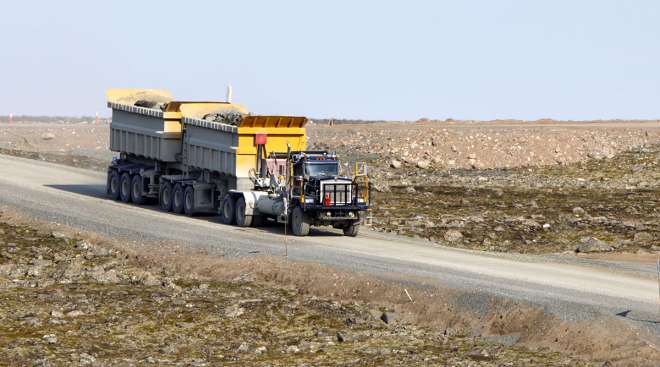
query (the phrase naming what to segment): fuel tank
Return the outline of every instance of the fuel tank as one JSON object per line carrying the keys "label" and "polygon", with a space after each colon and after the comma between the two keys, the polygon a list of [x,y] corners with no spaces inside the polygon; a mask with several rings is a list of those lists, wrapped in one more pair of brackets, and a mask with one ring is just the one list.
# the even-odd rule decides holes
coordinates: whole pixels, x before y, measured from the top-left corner
{"label": "fuel tank", "polygon": [[257,198],[256,207],[259,212],[266,215],[278,217],[284,214],[285,210],[285,205],[284,200],[281,196],[277,195],[264,195]]}

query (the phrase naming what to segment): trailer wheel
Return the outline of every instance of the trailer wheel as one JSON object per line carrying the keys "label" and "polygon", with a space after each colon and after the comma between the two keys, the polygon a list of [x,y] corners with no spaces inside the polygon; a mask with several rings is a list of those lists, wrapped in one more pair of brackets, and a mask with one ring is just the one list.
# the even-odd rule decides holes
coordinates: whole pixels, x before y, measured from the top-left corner
{"label": "trailer wheel", "polygon": [[247,227],[251,226],[252,222],[252,216],[246,215],[246,203],[244,197],[240,197],[236,203],[236,216],[235,220],[237,225],[243,227]]}
{"label": "trailer wheel", "polygon": [[184,190],[181,184],[179,183],[178,183],[174,186],[172,202],[173,200],[172,208],[173,212],[179,214],[183,213],[184,209]]}
{"label": "trailer wheel", "polygon": [[120,182],[120,178],[118,173],[115,169],[108,172],[107,191],[109,197],[114,200],[118,200],[120,195],[120,188],[119,190]]}
{"label": "trailer wheel", "polygon": [[122,174],[120,181],[120,197],[123,202],[127,203],[131,201],[131,178],[130,173],[126,172]]}
{"label": "trailer wheel", "polygon": [[185,189],[184,196],[184,210],[185,214],[189,216],[193,216],[195,212],[194,201],[194,190],[193,186],[189,186]]}
{"label": "trailer wheel", "polygon": [[343,230],[344,236],[356,237],[358,234],[360,225],[357,223],[353,223],[344,227]]}
{"label": "trailer wheel", "polygon": [[297,236],[308,236],[310,229],[310,221],[308,217],[304,212],[302,208],[298,206],[293,210],[291,223],[292,229],[293,234]]}
{"label": "trailer wheel", "polygon": [[224,224],[231,225],[235,224],[235,202],[231,195],[226,195],[222,205],[222,220]]}
{"label": "trailer wheel", "polygon": [[138,204],[136,205],[141,205],[145,202],[145,198],[143,194],[143,180],[141,175],[137,174],[132,177],[131,184],[132,187],[131,192],[131,196],[133,203]]}
{"label": "trailer wheel", "polygon": [[161,187],[159,195],[160,208],[164,211],[168,212],[172,210],[172,186],[170,182],[164,182],[166,183],[161,183]]}

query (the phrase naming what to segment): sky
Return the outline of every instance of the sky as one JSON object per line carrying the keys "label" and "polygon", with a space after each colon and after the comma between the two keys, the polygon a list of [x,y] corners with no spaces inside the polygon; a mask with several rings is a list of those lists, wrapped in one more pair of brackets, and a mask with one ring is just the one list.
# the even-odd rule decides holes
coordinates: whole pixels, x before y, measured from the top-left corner
{"label": "sky", "polygon": [[178,100],[224,100],[227,84],[233,85],[233,100],[244,105],[254,114],[283,114],[341,118],[415,120],[422,117],[437,119],[555,118],[560,119],[660,118],[660,1],[565,0],[360,1],[52,1],[5,1],[0,19],[0,114],[81,115],[110,115],[104,100],[107,88],[168,88]]}

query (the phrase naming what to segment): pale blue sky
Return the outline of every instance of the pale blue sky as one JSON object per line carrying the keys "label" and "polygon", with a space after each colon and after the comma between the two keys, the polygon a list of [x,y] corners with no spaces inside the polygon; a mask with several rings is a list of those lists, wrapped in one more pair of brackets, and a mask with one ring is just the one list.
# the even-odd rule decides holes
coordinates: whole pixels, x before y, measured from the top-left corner
{"label": "pale blue sky", "polygon": [[23,1],[4,1],[0,21],[0,114],[39,114],[90,115],[98,111],[106,115],[104,90],[111,87],[153,87],[170,89],[178,99],[223,99],[228,82],[234,86],[234,99],[256,113],[375,119],[459,118],[472,119],[513,118],[531,119],[660,118],[660,1],[586,1],[326,1]]}

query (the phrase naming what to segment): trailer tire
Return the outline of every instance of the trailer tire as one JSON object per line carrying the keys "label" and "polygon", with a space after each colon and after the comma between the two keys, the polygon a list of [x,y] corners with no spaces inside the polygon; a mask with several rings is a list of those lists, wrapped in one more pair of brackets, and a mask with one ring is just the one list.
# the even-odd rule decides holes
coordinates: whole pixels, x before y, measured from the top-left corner
{"label": "trailer tire", "polygon": [[126,172],[121,175],[119,192],[120,190],[120,197],[121,201],[127,203],[131,201],[131,178],[130,173]]}
{"label": "trailer tire", "polygon": [[293,234],[297,236],[307,236],[310,231],[310,221],[308,217],[300,206],[297,206],[292,213],[291,225]]}
{"label": "trailer tire", "polygon": [[192,216],[195,214],[194,199],[194,190],[193,186],[187,186],[184,192],[184,211],[187,216]]}
{"label": "trailer tire", "polygon": [[107,192],[109,197],[114,200],[118,200],[120,195],[119,191],[120,182],[120,178],[118,173],[115,169],[108,172],[107,188]]}
{"label": "trailer tire", "polygon": [[222,220],[224,224],[231,225],[235,224],[235,201],[231,195],[226,195],[223,201],[222,206]]}
{"label": "trailer tire", "polygon": [[172,197],[173,195],[172,190],[172,186],[170,182],[161,183],[159,198],[160,208],[164,211],[168,212],[172,210]]}
{"label": "trailer tire", "polygon": [[251,226],[252,222],[252,216],[246,215],[246,203],[244,197],[240,197],[237,201],[235,207],[236,212],[236,216],[235,220],[237,225],[243,227],[247,227]]}
{"label": "trailer tire", "polygon": [[178,214],[182,214],[184,211],[184,191],[183,186],[179,183],[178,183],[174,185],[172,200],[173,201],[172,208],[173,212]]}
{"label": "trailer tire", "polygon": [[357,223],[351,223],[353,224],[349,224],[343,228],[344,237],[345,236],[356,237],[358,234],[360,225]]}
{"label": "trailer tire", "polygon": [[140,205],[144,204],[145,200],[143,193],[143,179],[141,175],[137,174],[132,177],[131,183],[131,196],[132,200],[136,205]]}

